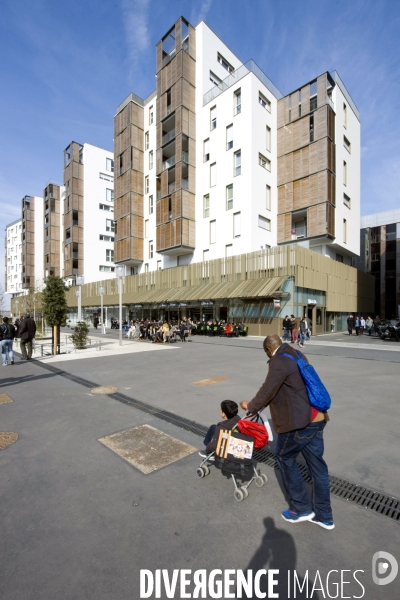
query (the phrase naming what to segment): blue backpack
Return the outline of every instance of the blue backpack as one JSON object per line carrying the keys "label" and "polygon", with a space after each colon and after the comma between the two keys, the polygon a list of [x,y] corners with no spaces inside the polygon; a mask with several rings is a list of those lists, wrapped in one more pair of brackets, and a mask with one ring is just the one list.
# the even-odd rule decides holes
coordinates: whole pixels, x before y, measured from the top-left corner
{"label": "blue backpack", "polygon": [[331,405],[331,399],[329,393],[320,379],[313,366],[308,363],[303,357],[302,359],[300,352],[296,351],[298,358],[298,360],[289,354],[285,353],[280,354],[280,356],[285,356],[296,362],[307,391],[310,403],[310,405],[319,411],[323,412],[329,409]]}

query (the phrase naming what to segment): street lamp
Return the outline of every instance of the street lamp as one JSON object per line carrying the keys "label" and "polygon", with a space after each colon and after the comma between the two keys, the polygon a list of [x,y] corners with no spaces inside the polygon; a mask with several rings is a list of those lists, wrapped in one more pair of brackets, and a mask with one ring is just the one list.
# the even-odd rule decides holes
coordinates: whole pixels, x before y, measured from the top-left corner
{"label": "street lamp", "polygon": [[124,267],[122,266],[116,266],[116,275],[118,278],[119,303],[119,346],[122,346],[122,280],[124,273]]}
{"label": "street lamp", "polygon": [[106,333],[104,320],[103,313],[103,297],[105,290],[104,286],[99,286],[99,291],[101,298],[101,315],[102,329],[102,333],[104,334]]}
{"label": "street lamp", "polygon": [[76,284],[79,288],[76,292],[76,296],[78,299],[78,322],[82,321],[82,314],[81,293],[81,287],[84,283],[84,275],[77,275],[76,278]]}
{"label": "street lamp", "polygon": [[19,311],[18,309],[19,305],[19,301],[18,298],[15,302],[16,306],[17,317],[19,318]]}
{"label": "street lamp", "polygon": [[36,322],[36,312],[35,308],[36,302],[36,297],[34,294],[33,298],[34,310],[34,319]]}

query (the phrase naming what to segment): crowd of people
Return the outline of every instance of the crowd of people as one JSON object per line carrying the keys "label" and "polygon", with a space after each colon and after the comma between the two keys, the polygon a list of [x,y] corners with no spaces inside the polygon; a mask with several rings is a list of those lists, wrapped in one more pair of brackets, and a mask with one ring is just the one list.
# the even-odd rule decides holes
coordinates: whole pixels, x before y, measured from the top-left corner
{"label": "crowd of people", "polygon": [[16,319],[14,323],[10,323],[8,317],[3,317],[3,322],[0,328],[0,341],[1,345],[3,366],[14,365],[14,361],[13,342],[15,338],[20,339],[20,346],[23,360],[30,360],[32,356],[33,346],[33,342],[36,332],[36,323],[29,313],[27,313],[20,319]]}
{"label": "crowd of people", "polygon": [[378,335],[379,326],[381,322],[378,315],[374,320],[369,315],[366,320],[361,315],[354,316],[350,314],[347,320],[347,325],[349,336],[353,335],[354,330],[356,336],[364,335],[364,330],[370,337],[374,333]]}
{"label": "crowd of people", "polygon": [[312,334],[312,325],[311,321],[308,317],[304,316],[299,321],[292,315],[286,315],[283,321],[283,341],[285,342],[298,343],[300,347],[304,347],[306,341],[310,339]]}
{"label": "crowd of people", "polygon": [[[188,337],[195,335],[203,335],[213,337],[233,337],[246,336],[248,331],[247,327],[244,323],[240,322],[235,323],[215,320],[203,321],[188,319],[179,321],[174,319],[169,322],[161,320],[156,321],[148,318],[143,320],[126,320],[122,322],[122,329],[125,336],[129,339],[150,340],[155,343],[165,342],[169,339],[180,339],[183,341]],[[116,319],[111,321],[111,329],[119,329],[119,323]]]}

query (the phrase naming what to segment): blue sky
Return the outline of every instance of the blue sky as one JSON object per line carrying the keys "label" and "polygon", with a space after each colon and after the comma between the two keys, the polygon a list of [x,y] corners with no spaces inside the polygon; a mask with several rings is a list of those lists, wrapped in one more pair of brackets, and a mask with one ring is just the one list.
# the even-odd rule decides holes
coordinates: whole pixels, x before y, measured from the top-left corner
{"label": "blue sky", "polygon": [[[399,207],[400,169],[400,122],[399,115],[400,81],[400,3],[393,1],[351,1],[204,0],[86,0],[63,2],[52,0],[3,0],[0,24],[0,201],[1,229],[20,215],[20,201],[24,195],[41,195],[48,179],[62,180],[63,149],[73,140],[113,150],[113,118],[117,105],[132,91],[145,98],[155,87],[155,44],[179,16],[184,15],[194,26],[203,18],[243,62],[252,58],[284,94],[325,71],[338,70],[361,114],[362,134],[361,206],[363,214]],[[0,254],[0,284],[4,282],[4,257]]]}

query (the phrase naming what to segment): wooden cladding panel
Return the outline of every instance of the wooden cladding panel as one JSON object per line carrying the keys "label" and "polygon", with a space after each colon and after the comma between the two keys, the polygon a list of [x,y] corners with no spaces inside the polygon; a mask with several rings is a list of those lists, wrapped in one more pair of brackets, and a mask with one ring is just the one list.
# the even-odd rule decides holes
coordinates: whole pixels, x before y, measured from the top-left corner
{"label": "wooden cladding panel", "polygon": [[333,236],[335,235],[335,208],[332,204],[328,203],[327,206],[327,233]]}
{"label": "wooden cladding panel", "polygon": [[327,142],[327,148],[328,152],[327,163],[328,169],[334,173],[336,173],[336,148],[334,144],[329,140]]}
{"label": "wooden cladding panel", "polygon": [[115,157],[119,156],[122,152],[131,146],[141,151],[144,151],[144,135],[143,130],[134,125],[128,125],[121,133],[116,136],[114,144],[114,153]]}
{"label": "wooden cladding panel", "polygon": [[190,220],[195,220],[195,195],[187,191],[183,190],[182,193],[182,216]]}
{"label": "wooden cladding panel", "polygon": [[278,100],[277,105],[277,127],[278,129],[282,127],[285,123],[284,116],[284,98],[282,98]]}
{"label": "wooden cladding panel", "polygon": [[334,175],[332,173],[328,172],[327,188],[328,198],[327,198],[330,203],[335,206],[336,204],[336,179]]}
{"label": "wooden cladding panel", "polygon": [[156,151],[156,172],[157,174],[161,173],[162,169],[162,148],[158,148]]}
{"label": "wooden cladding panel", "polygon": [[145,237],[144,236],[144,218],[136,215],[131,215],[131,236],[141,238]]}
{"label": "wooden cladding panel", "polygon": [[195,86],[195,69],[196,63],[194,59],[186,52],[182,52],[182,77],[193,86]]}
{"label": "wooden cladding panel", "polygon": [[307,209],[307,233],[308,237],[323,235],[327,234],[327,203],[323,203],[312,206]]}
{"label": "wooden cladding panel", "polygon": [[289,123],[290,122],[289,115],[290,106],[289,105],[289,96],[286,96],[284,99],[284,119],[285,123]]}
{"label": "wooden cladding panel", "polygon": [[196,58],[196,29],[191,25],[189,25],[189,53],[191,57],[195,60]]}
{"label": "wooden cladding panel", "polygon": [[298,92],[296,91],[295,93],[291,95],[291,120],[292,122],[297,119],[299,118],[299,107],[298,96]]}
{"label": "wooden cladding panel", "polygon": [[114,119],[114,139],[129,125],[134,125],[143,130],[144,128],[144,108],[133,102],[129,102],[125,108],[117,114]]}
{"label": "wooden cladding panel", "polygon": [[195,111],[195,87],[187,81],[183,79],[182,82],[182,99],[181,101],[183,106],[187,108],[194,113]]}
{"label": "wooden cladding panel", "polygon": [[161,197],[165,197],[168,193],[168,171],[164,171],[161,175]]}
{"label": "wooden cladding panel", "polygon": [[317,104],[318,106],[322,106],[327,103],[326,102],[327,92],[326,94],[327,86],[327,73],[324,73],[317,78]]}
{"label": "wooden cladding panel", "polygon": [[127,237],[130,237],[130,219],[131,219],[130,215],[128,215],[124,217],[119,219],[118,222],[116,240],[121,240]]}
{"label": "wooden cladding panel", "polygon": [[144,181],[143,174],[137,171],[129,170],[122,175],[116,178],[114,183],[115,187],[115,197],[117,198],[131,191],[133,191],[143,195],[144,193]]}
{"label": "wooden cladding panel", "polygon": [[291,240],[292,218],[291,212],[284,214],[278,215],[277,228],[277,233],[278,243],[280,243]]}
{"label": "wooden cladding panel", "polygon": [[335,172],[335,146],[327,137],[313,143],[295,152],[278,157],[278,186],[297,179],[305,177],[311,174],[327,168]]}
{"label": "wooden cladding panel", "polygon": [[335,114],[333,110],[328,105],[327,109],[328,125],[328,135],[334,144],[335,142]]}
{"label": "wooden cladding panel", "polygon": [[116,199],[114,203],[114,219],[118,220],[127,215],[130,214],[130,197],[131,193],[129,192]]}
{"label": "wooden cladding panel", "polygon": [[116,156],[116,169],[118,169],[119,176],[131,169],[131,149],[129,146],[122,154],[118,156]]}
{"label": "wooden cladding panel", "polygon": [[142,261],[144,257],[144,253],[143,250],[144,244],[143,239],[136,238],[132,237],[130,241],[131,242],[130,247],[131,245],[131,258],[135,259],[140,260]]}
{"label": "wooden cladding panel", "polygon": [[186,219],[181,219],[181,227],[182,245],[183,245],[195,248],[195,225],[194,221],[190,221]]}
{"label": "wooden cladding panel", "polygon": [[188,167],[188,175],[189,179],[188,186],[188,191],[192,193],[193,194],[195,194],[196,188],[196,178],[195,180],[196,171],[195,167],[194,167],[190,165]]}
{"label": "wooden cladding panel", "polygon": [[325,170],[318,173],[302,179],[278,187],[278,213],[280,214],[301,209],[317,204],[329,202],[333,205],[335,204],[335,177],[329,172]]}
{"label": "wooden cladding panel", "polygon": [[156,73],[157,73],[161,70],[162,66],[162,59],[163,61],[162,54],[162,42],[161,40],[157,43],[156,48]]}
{"label": "wooden cladding panel", "polygon": [[310,88],[309,84],[308,84],[301,89],[301,109],[302,115],[307,115],[310,111]]}
{"label": "wooden cladding panel", "polygon": [[316,111],[314,113],[314,142],[322,138],[327,136],[328,132],[328,106],[324,105]]}

